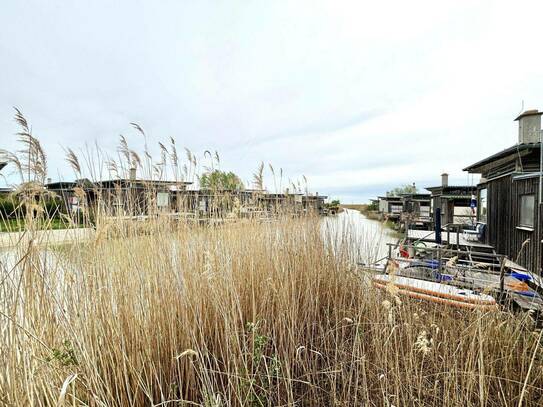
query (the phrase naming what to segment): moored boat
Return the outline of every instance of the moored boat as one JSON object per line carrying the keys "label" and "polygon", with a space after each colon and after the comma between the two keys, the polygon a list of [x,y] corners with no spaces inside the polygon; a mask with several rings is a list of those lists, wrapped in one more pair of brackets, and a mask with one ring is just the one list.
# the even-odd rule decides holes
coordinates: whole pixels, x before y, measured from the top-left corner
{"label": "moored boat", "polygon": [[396,293],[414,298],[459,308],[491,310],[497,309],[496,300],[492,296],[472,290],[460,288],[450,285],[407,277],[384,274],[380,274],[372,277],[372,284],[377,288],[382,289],[386,289],[391,286]]}

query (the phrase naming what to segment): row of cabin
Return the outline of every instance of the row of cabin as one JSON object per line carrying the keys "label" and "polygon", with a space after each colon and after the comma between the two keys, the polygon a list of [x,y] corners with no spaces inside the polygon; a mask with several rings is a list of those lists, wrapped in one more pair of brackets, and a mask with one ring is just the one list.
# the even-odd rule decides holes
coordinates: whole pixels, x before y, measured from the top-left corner
{"label": "row of cabin", "polygon": [[408,224],[410,228],[432,229],[435,221],[434,217],[435,209],[440,208],[442,225],[452,224],[475,225],[476,211],[473,203],[477,188],[472,186],[448,186],[448,174],[442,174],[442,185],[425,188],[431,193],[406,193],[395,196],[384,196],[378,197],[378,211],[382,217],[394,221]]}
{"label": "row of cabin", "polygon": [[45,187],[59,196],[67,213],[77,213],[83,208],[89,208],[100,211],[107,216],[145,216],[151,213],[175,214],[195,218],[236,216],[245,217],[264,216],[281,213],[292,213],[297,214],[311,212],[324,215],[326,211],[326,196],[295,193],[274,194],[261,190],[223,190],[189,189],[190,182],[181,182],[137,179],[133,173],[131,178],[91,182],[87,178],[70,182],[49,182]]}
{"label": "row of cabin", "polygon": [[[145,216],[151,213],[166,213],[182,215],[188,217],[224,217],[233,215],[245,217],[266,216],[271,214],[286,213],[298,214],[311,212],[323,215],[327,213],[326,196],[314,194],[289,193],[288,189],[283,193],[269,193],[264,190],[224,190],[188,189],[192,183],[188,182],[157,180],[146,180],[137,178],[136,168],[131,168],[129,178],[123,178],[93,182],[87,179],[71,181],[47,182],[45,187],[55,195],[60,202],[60,209],[67,214],[76,214],[85,208],[110,216]],[[13,191],[9,188],[0,188],[0,197],[7,196]],[[6,166],[7,162],[0,157],[0,171]]]}

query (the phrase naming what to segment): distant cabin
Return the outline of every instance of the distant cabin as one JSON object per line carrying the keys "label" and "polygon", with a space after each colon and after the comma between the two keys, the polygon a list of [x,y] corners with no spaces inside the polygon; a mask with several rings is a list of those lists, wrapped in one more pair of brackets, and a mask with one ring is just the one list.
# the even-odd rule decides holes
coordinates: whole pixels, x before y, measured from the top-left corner
{"label": "distant cabin", "polygon": [[382,216],[391,219],[399,219],[402,213],[403,209],[403,204],[402,197],[398,196],[382,196],[378,197],[379,205],[379,211]]}
{"label": "distant cabin", "polygon": [[449,185],[448,178],[448,174],[445,173],[441,175],[442,182],[440,186],[428,187],[426,189],[431,192],[432,208],[435,215],[435,208],[440,208],[441,218],[441,225],[453,224],[460,225],[471,225],[475,224],[476,218],[476,208],[472,206],[472,202],[474,202],[477,191],[477,186],[457,185]]}

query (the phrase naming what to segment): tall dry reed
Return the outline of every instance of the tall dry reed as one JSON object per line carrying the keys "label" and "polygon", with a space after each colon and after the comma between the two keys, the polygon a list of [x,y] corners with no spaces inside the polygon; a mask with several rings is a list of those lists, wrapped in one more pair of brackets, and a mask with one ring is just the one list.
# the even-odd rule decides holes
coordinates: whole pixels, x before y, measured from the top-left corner
{"label": "tall dry reed", "polygon": [[517,405],[522,397],[524,405],[540,405],[543,395],[543,370],[540,334],[532,329],[529,318],[501,312],[485,313],[453,310],[375,292],[354,271],[344,252],[331,250],[324,242],[317,219],[309,218],[262,224],[250,222],[218,227],[180,227],[173,232],[156,227],[152,233],[115,239],[98,237],[94,240],[60,247],[38,245],[39,241],[19,249],[9,268],[3,263],[0,297],[0,356],[4,363],[0,376],[1,403],[8,405],[53,405],[57,403],[98,406],[153,405],[264,405]]}
{"label": "tall dry reed", "polygon": [[[97,229],[61,246],[34,225],[47,223],[47,213],[38,209],[44,201],[41,189],[32,189],[24,215],[29,227],[17,246],[0,253],[0,405],[19,406],[81,405],[86,406],[359,406],[490,406],[541,405],[543,400],[543,354],[540,332],[535,330],[529,316],[498,311],[487,313],[457,310],[400,298],[393,292],[376,292],[352,264],[362,253],[347,229],[327,229],[317,217],[280,217],[266,224],[251,220],[216,226],[199,226],[158,215],[138,224],[98,211],[84,221]],[[125,172],[128,166],[141,165],[143,173],[163,175],[162,167],[155,167],[145,145],[144,160],[126,146],[119,151],[123,162],[106,161],[108,170]],[[22,168],[46,169],[44,156],[32,153]],[[190,165],[179,173],[194,178],[198,160],[188,152]],[[70,149],[68,157],[78,175],[82,165]],[[180,162],[175,152],[176,173]],[[100,174],[102,164],[92,174]],[[91,154],[84,160],[92,164]]]}

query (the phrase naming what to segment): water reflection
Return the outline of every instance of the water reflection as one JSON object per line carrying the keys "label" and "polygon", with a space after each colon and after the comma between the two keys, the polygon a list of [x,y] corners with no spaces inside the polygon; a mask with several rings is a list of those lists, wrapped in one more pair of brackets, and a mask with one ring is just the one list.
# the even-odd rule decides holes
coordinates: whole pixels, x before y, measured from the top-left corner
{"label": "water reflection", "polygon": [[368,219],[357,210],[346,210],[336,216],[332,217],[328,217],[323,220],[323,233],[326,239],[334,248],[334,250],[341,250],[347,255],[352,262],[360,262],[368,264],[374,263],[384,257],[388,254],[388,248],[387,243],[396,243],[398,239],[395,233],[380,222]]}

